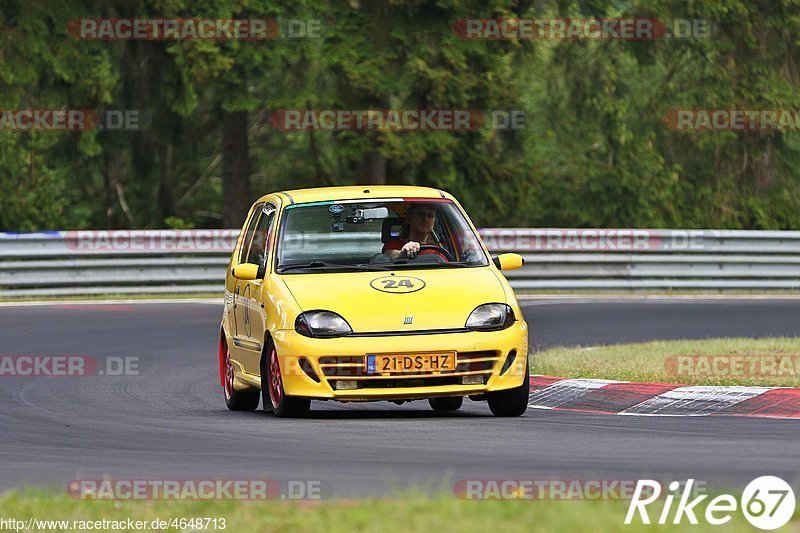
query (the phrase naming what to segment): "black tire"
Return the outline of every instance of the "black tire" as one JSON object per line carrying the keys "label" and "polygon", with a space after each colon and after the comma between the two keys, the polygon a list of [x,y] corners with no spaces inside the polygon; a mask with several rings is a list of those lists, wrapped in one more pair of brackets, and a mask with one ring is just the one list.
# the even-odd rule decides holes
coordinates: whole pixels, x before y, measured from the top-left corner
{"label": "black tire", "polygon": [[490,393],[487,394],[487,399],[490,410],[496,417],[513,417],[520,416],[526,412],[528,405],[530,390],[530,380],[528,363],[526,360],[526,365],[523,383],[519,386],[514,388]]}
{"label": "black tire", "polygon": [[225,374],[223,387],[226,405],[229,410],[238,411],[253,411],[258,407],[260,396],[258,390],[237,391],[233,386],[233,366],[230,361],[230,353],[225,347]]}
{"label": "black tire", "polygon": [[271,340],[266,346],[261,361],[261,392],[263,407],[265,411],[272,411],[277,417],[288,418],[304,418],[308,416],[310,409],[310,399],[287,396],[283,387],[279,364],[277,368],[277,381],[273,390],[278,392],[278,394],[274,394],[270,392],[272,380],[271,367],[275,368],[270,363],[272,357],[278,358]]}
{"label": "black tire", "polygon": [[258,407],[260,398],[259,391],[234,391],[230,398],[226,397],[226,405],[229,410],[238,411],[254,411]]}
{"label": "black tire", "polygon": [[440,412],[449,412],[456,411],[463,405],[463,396],[457,397],[443,397],[429,398],[430,407],[435,411]]}

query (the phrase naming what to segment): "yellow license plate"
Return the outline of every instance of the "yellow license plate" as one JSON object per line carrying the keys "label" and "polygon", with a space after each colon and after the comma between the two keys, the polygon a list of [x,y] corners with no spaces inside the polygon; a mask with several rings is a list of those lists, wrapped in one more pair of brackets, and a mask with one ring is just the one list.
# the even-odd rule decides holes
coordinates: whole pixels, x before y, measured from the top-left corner
{"label": "yellow license plate", "polygon": [[401,372],[408,373],[455,370],[456,366],[456,352],[442,352],[437,353],[395,354],[371,354],[367,356],[367,374],[397,373]]}

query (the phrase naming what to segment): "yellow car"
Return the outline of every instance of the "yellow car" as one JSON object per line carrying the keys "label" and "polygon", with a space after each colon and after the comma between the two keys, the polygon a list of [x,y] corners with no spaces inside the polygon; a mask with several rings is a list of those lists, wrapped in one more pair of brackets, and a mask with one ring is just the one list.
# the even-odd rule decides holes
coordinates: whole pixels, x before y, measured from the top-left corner
{"label": "yellow car", "polygon": [[219,344],[220,381],[228,409],[255,410],[261,397],[264,409],[282,417],[307,416],[311,400],[362,401],[388,400],[397,403],[426,398],[435,411],[459,410],[465,397],[486,402],[495,416],[520,416],[527,409],[529,386],[527,327],[513,291],[500,271],[521,267],[523,258],[513,253],[492,258],[460,204],[449,194],[433,188],[396,186],[350,186],[277,192],[260,198],[251,209],[229,263]]}

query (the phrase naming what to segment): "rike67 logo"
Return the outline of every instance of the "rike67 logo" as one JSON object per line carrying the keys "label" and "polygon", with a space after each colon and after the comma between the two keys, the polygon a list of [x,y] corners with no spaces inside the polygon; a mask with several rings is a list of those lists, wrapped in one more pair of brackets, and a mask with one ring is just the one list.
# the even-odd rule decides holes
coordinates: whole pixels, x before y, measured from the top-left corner
{"label": "rike67 logo", "polygon": [[[691,524],[695,525],[699,523],[698,516],[704,518],[706,523],[713,525],[722,525],[728,523],[739,509],[750,524],[762,530],[773,530],[784,526],[793,516],[795,509],[795,495],[790,485],[782,479],[774,476],[762,476],[751,481],[745,488],[739,501],[731,494],[721,494],[705,503],[705,513],[701,511],[702,505],[709,495],[699,495],[692,499],[694,479],[687,480],[681,492],[681,485],[677,480],[669,484],[663,507],[655,523],[662,525],[669,523],[676,525],[681,524],[684,518]],[[662,490],[661,484],[653,480],[638,480],[624,523],[628,525],[634,523],[637,514],[642,524],[651,524],[648,507],[660,498]],[[677,498],[678,502],[673,512],[673,503]]]}

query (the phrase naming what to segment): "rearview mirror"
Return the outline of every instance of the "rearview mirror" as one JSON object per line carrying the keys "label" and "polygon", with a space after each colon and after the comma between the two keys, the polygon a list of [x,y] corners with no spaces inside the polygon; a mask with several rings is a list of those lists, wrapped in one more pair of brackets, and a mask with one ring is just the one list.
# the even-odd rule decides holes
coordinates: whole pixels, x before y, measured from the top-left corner
{"label": "rearview mirror", "polygon": [[369,220],[375,220],[388,218],[389,214],[388,208],[384,207],[378,207],[376,208],[362,209],[361,215],[364,219]]}
{"label": "rearview mirror", "polygon": [[251,263],[243,263],[232,267],[232,273],[233,277],[239,280],[254,280],[259,279],[260,269],[259,265]]}
{"label": "rearview mirror", "polygon": [[493,258],[493,261],[496,267],[501,270],[512,270],[520,268],[525,263],[521,255],[514,253],[505,253]]}

